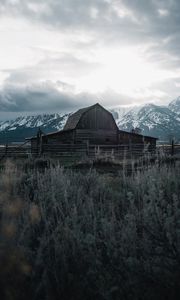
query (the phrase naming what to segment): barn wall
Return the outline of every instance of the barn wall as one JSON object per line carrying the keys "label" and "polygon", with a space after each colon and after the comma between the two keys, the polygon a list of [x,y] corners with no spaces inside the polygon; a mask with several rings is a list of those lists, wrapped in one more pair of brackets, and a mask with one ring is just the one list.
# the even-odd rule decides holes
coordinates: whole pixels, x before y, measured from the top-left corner
{"label": "barn wall", "polygon": [[118,143],[121,144],[129,144],[130,140],[130,135],[128,133],[124,132],[120,132],[118,135]]}
{"label": "barn wall", "polygon": [[78,143],[85,143],[89,142],[90,144],[101,145],[109,144],[113,145],[117,144],[117,131],[113,130],[105,130],[99,129],[99,130],[77,129],[76,131],[76,135],[75,142]]}
{"label": "barn wall", "polygon": [[98,130],[96,129],[105,130],[117,130],[117,127],[112,115],[100,106],[96,106],[94,107],[83,114],[77,126],[77,129],[87,129]]}
{"label": "barn wall", "polygon": [[[155,148],[156,146],[156,139],[152,139],[151,137],[146,137],[137,135],[133,135],[127,132],[112,130],[106,130],[100,129],[96,130],[88,129],[77,129],[69,132],[58,133],[51,135],[43,136],[42,142],[42,146],[47,144],[49,145],[60,144],[58,145],[65,144],[87,144],[87,143],[95,145],[102,145],[133,144],[148,144]],[[31,148],[32,152],[36,152],[40,146],[38,143],[37,138],[33,138],[35,139],[31,139]]]}
{"label": "barn wall", "polygon": [[137,144],[142,144],[144,143],[144,139],[143,139],[144,137],[140,135],[134,135],[130,133],[126,132],[121,132],[120,130],[119,135],[119,139],[118,137],[119,143],[120,144],[130,144],[128,143]]}
{"label": "barn wall", "polygon": [[31,152],[33,153],[37,151],[38,146],[37,142],[37,138],[33,138],[35,139],[31,139]]}
{"label": "barn wall", "polygon": [[156,139],[149,137],[144,137],[144,141],[146,144],[150,143],[152,145],[156,145]]}
{"label": "barn wall", "polygon": [[149,137],[144,137],[144,143],[147,145],[149,145],[149,147],[151,150],[155,150],[156,148],[156,139]]}
{"label": "barn wall", "polygon": [[74,142],[74,132],[72,131],[70,132],[64,132],[62,133],[58,132],[55,134],[51,135],[47,135],[43,137],[43,144],[70,144]]}

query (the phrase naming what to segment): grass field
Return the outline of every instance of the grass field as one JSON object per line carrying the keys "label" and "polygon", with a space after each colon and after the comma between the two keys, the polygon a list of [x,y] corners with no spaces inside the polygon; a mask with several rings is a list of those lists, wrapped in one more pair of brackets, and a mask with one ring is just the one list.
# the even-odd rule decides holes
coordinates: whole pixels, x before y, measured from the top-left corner
{"label": "grass field", "polygon": [[31,161],[7,161],[1,165],[0,178],[0,224],[1,228],[0,251],[0,291],[2,299],[36,299],[40,300],[45,299],[89,300],[94,299],[102,300],[137,299],[149,300],[179,299],[180,293],[180,166],[179,160],[167,160],[142,162],[138,166],[131,162],[131,171],[127,172],[125,165],[109,161],[97,161],[92,164],[79,164],[71,168],[63,168],[55,161],[45,161],[41,160]]}

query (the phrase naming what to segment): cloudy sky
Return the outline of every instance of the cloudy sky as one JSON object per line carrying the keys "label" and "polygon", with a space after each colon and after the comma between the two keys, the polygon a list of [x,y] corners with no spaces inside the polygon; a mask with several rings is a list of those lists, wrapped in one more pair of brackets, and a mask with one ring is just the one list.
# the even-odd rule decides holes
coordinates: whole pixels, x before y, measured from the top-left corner
{"label": "cloudy sky", "polygon": [[180,0],[174,0],[29,0],[0,0],[0,118],[16,114],[23,114],[28,112],[59,111],[68,111],[97,102],[107,106],[138,104],[149,102],[154,102],[158,104],[165,104],[172,99],[180,95]]}

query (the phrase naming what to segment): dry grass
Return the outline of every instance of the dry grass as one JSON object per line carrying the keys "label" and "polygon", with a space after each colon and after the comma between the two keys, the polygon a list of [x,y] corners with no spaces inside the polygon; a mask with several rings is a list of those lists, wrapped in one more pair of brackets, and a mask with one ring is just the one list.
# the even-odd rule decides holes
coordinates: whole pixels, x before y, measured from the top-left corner
{"label": "dry grass", "polygon": [[127,176],[124,169],[119,170],[119,175],[99,174],[92,168],[85,173],[71,170],[66,170],[59,165],[43,165],[40,169],[28,163],[15,165],[9,160],[0,174],[0,228],[1,232],[0,249],[0,291],[2,299],[38,299],[52,299],[85,300],[96,299],[101,300],[137,299],[150,300],[179,299],[180,289],[179,280],[180,268],[180,170],[178,162],[169,163],[157,161],[154,165],[150,163],[138,170],[132,166],[131,176]]}

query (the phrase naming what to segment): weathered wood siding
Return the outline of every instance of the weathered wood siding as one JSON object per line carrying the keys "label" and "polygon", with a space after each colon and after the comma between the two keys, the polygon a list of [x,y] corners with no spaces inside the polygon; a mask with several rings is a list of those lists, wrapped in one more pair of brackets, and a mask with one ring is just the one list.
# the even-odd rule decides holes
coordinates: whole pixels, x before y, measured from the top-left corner
{"label": "weathered wood siding", "polygon": [[118,140],[118,129],[113,117],[110,113],[101,107],[100,106],[96,106],[84,113],[79,122],[77,125],[75,132],[75,142],[78,143],[83,143],[98,144],[117,144]]}
{"label": "weathered wood siding", "polygon": [[143,136],[142,135],[138,135],[127,132],[121,131],[119,131],[118,140],[119,140],[119,144],[126,144],[130,143],[137,144],[142,144],[144,143],[143,138]]}
{"label": "weathered wood siding", "polygon": [[151,137],[145,136],[144,139],[144,143],[146,144],[150,143],[152,145],[156,146],[156,139],[155,139]]}
{"label": "weathered wood siding", "polygon": [[70,144],[74,143],[74,131],[66,131],[62,132],[58,132],[50,135],[43,136],[43,144]]}
{"label": "weathered wood siding", "polygon": [[116,144],[117,144],[117,131],[115,130],[107,130],[99,129],[95,130],[81,129],[76,129],[75,138],[75,142],[78,143],[88,143],[96,145],[111,144],[111,145]]}
{"label": "weathered wood siding", "polygon": [[102,130],[106,130],[110,131],[114,130],[117,131],[117,126],[113,117],[112,114],[103,108],[99,106],[96,106],[94,107],[83,114],[76,128],[79,129],[87,129],[98,130],[98,129]]}
{"label": "weathered wood siding", "polygon": [[33,138],[32,140],[31,138],[31,153],[33,153],[37,151],[38,147],[38,142],[37,138]]}
{"label": "weathered wood siding", "polygon": [[141,135],[127,132],[123,131],[119,131],[118,138],[118,143],[121,144],[148,144],[152,146],[156,147],[156,139],[151,137]]}
{"label": "weathered wood siding", "polygon": [[144,139],[144,143],[145,145],[149,145],[150,148],[154,150],[156,149],[156,139],[149,137],[145,136]]}

